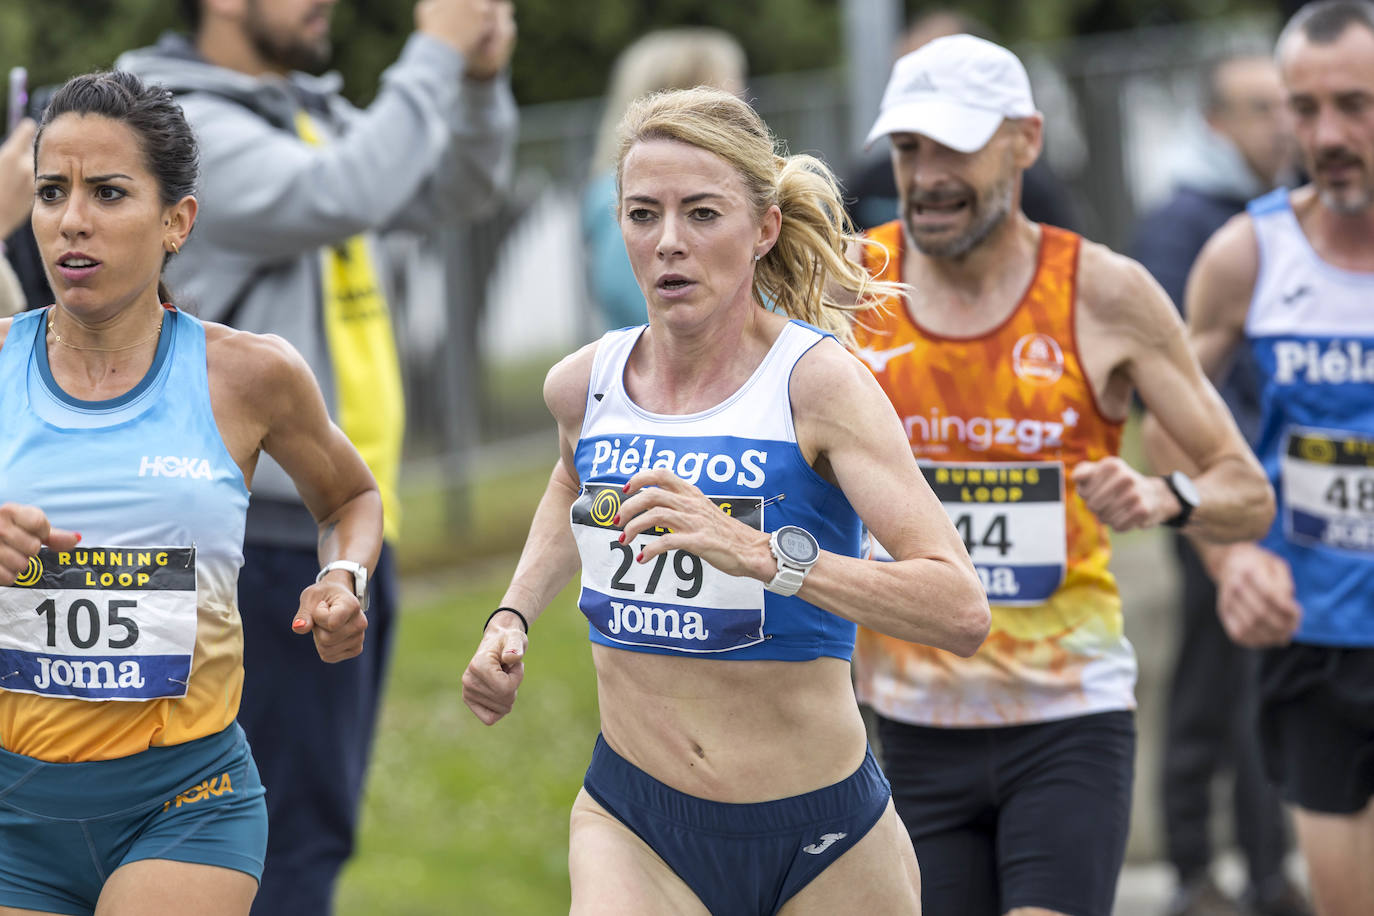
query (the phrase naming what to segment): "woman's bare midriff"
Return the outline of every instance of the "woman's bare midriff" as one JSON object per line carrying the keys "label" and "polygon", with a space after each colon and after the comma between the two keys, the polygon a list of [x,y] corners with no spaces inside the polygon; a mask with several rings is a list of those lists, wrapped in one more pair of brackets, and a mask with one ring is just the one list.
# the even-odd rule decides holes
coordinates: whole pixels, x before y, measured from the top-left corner
{"label": "woman's bare midriff", "polygon": [[848,661],[827,657],[801,662],[698,659],[634,652],[594,645],[603,738],[622,757],[672,788],[704,799],[732,803],[752,803],[794,796],[840,782],[854,772],[865,758],[866,734],[853,694]]}

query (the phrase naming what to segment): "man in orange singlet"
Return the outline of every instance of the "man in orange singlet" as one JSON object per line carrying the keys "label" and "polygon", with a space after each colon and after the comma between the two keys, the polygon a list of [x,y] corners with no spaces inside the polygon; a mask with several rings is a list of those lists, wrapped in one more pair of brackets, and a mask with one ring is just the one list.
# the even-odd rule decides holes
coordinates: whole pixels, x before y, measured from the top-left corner
{"label": "man in orange singlet", "polygon": [[[855,660],[860,698],[874,707],[897,808],[912,837],[921,867],[925,916],[1065,913],[1075,916],[1109,916],[1126,842],[1134,759],[1134,653],[1123,634],[1121,602],[1109,566],[1108,528],[1126,530],[1172,523],[1209,540],[1240,540],[1265,530],[1275,510],[1265,476],[1188,349],[1182,325],[1167,297],[1140,264],[1067,231],[1030,222],[1020,210],[1021,176],[1041,151],[1042,126],[1023,66],[1008,50],[966,34],[935,40],[897,61],[869,141],[889,137],[902,218],[869,231],[862,256],[873,275],[911,285],[907,296],[859,316],[857,351],[890,396],[928,479],[961,533],[993,605],[990,636],[972,659],[860,630]],[[1133,388],[1197,463],[1196,479],[1142,475],[1117,457]]]}

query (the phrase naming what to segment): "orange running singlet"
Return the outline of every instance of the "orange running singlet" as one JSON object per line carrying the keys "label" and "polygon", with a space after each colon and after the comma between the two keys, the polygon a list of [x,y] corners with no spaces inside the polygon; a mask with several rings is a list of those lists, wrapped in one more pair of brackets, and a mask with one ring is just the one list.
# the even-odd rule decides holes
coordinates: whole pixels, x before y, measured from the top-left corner
{"label": "orange running singlet", "polygon": [[[1123,424],[1103,416],[1080,361],[1073,325],[1080,237],[1067,231],[1043,225],[1037,270],[1021,302],[999,326],[975,338],[947,338],[920,328],[900,299],[858,316],[856,351],[891,398],[927,479],[959,530],[989,595],[993,624],[983,647],[970,659],[860,629],[854,658],[859,697],[887,717],[910,723],[940,726],[985,726],[1032,722],[1134,707],[1135,657],[1123,634],[1121,604],[1109,563],[1108,531],[1078,497],[1070,475],[1076,463],[1118,454]],[[871,229],[865,259],[870,273],[881,280],[899,280],[905,241],[900,221]]]}

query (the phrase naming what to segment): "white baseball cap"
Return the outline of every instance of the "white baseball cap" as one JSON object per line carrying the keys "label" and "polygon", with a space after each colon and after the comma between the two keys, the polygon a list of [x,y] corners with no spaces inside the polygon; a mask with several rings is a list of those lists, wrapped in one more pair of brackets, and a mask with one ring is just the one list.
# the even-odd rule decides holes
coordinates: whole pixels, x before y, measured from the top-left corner
{"label": "white baseball cap", "polygon": [[919,133],[960,152],[972,153],[985,146],[1005,118],[1027,117],[1036,113],[1026,69],[1015,55],[1003,47],[968,34],[958,34],[935,39],[897,60],[882,98],[880,113],[866,139],[866,148],[882,137],[892,133]]}

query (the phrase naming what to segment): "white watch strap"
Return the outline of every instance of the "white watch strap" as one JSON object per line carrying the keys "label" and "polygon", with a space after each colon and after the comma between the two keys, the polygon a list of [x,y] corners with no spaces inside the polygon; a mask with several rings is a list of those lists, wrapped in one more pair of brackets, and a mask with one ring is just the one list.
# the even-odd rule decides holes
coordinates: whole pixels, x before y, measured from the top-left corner
{"label": "white watch strap", "polygon": [[329,572],[336,570],[345,570],[353,575],[353,591],[365,610],[368,604],[367,595],[367,568],[352,560],[335,560],[325,565],[318,573],[315,582],[319,583]]}
{"label": "white watch strap", "polygon": [[791,596],[796,594],[802,585],[808,570],[787,566],[779,562],[777,574],[764,587],[769,591],[784,596]]}

